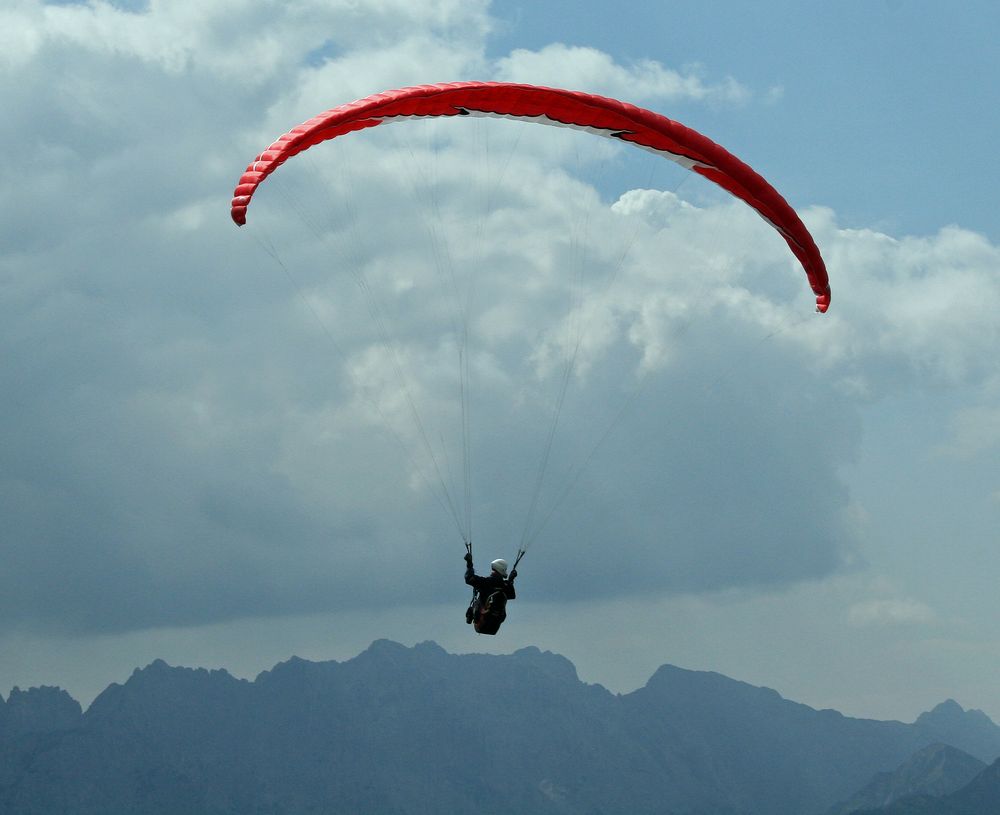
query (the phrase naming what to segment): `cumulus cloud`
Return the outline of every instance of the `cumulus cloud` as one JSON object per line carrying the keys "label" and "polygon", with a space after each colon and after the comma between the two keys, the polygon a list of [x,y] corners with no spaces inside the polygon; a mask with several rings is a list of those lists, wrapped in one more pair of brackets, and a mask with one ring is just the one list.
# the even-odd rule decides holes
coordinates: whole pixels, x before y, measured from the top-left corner
{"label": "cumulus cloud", "polygon": [[731,77],[714,82],[706,82],[699,66],[689,66],[679,72],[652,60],[641,60],[629,66],[618,65],[608,54],[593,48],[555,43],[536,51],[517,49],[497,62],[497,78],[507,81],[534,83],[580,90],[636,101],[649,100],[681,101],[688,100],[727,104],[743,104],[752,96],[749,89]]}
{"label": "cumulus cloud", "polygon": [[414,4],[399,0],[376,0],[360,4],[353,0],[302,0],[291,14],[277,1],[249,4],[240,0],[224,0],[209,4],[188,0],[169,2],[153,0],[137,11],[103,0],[86,3],[47,4],[31,0],[17,0],[2,13],[3,50],[0,56],[12,68],[22,68],[48,53],[68,47],[77,57],[100,56],[153,63],[169,73],[187,72],[198,65],[252,85],[273,81],[277,72],[299,68],[306,56],[317,62],[346,48],[376,48],[417,36],[430,43],[445,30],[459,39],[465,34],[480,41],[490,27],[486,0],[437,0],[433,3]]}
{"label": "cumulus cloud", "polygon": [[837,273],[838,314],[834,314],[829,332],[821,339],[814,333],[818,358],[839,368],[840,374],[863,393],[877,398],[891,392],[902,384],[918,382],[928,387],[950,386],[971,382],[984,383],[996,376],[996,365],[990,350],[1000,342],[1000,327],[989,301],[1000,291],[1000,280],[995,271],[1000,265],[1000,250],[980,234],[950,226],[933,236],[897,238],[871,230],[837,230],[833,212],[817,210],[806,214],[806,221],[825,249],[827,263]]}
{"label": "cumulus cloud", "polygon": [[803,275],[779,235],[744,205],[721,198],[696,206],[663,189],[598,190],[594,167],[623,168],[620,146],[595,138],[592,162],[560,130],[463,122],[465,136],[433,125],[345,139],[343,148],[292,161],[263,186],[248,228],[239,233],[227,219],[228,192],[246,161],[278,132],[332,104],[388,87],[476,74],[570,85],[630,97],[737,103],[750,97],[740,84],[652,63],[623,66],[597,51],[558,45],[489,62],[483,55],[491,22],[484,3],[266,4],[152,3],[140,13],[101,4],[50,7],[22,0],[3,13],[19,44],[5,53],[0,132],[23,151],[0,182],[0,338],[3,342],[0,501],[5,555],[0,610],[12,624],[102,631],[375,606],[404,592],[412,604],[445,595],[454,585],[461,532],[473,534],[479,556],[530,540],[538,592],[566,600],[569,585],[597,596],[780,585],[831,573],[850,561],[857,541],[854,503],[839,473],[861,437],[858,406],[898,388],[977,382],[994,375],[996,246],[957,227],[921,239],[842,229],[827,209],[804,213],[835,271],[835,308],[816,319]]}

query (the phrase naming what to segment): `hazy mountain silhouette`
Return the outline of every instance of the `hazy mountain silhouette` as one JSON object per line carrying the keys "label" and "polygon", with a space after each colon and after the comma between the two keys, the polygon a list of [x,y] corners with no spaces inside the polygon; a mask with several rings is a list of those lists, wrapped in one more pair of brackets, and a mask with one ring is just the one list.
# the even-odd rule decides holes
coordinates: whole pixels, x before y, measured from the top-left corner
{"label": "hazy mountain silhouette", "polygon": [[921,714],[915,723],[925,731],[936,735],[939,741],[981,758],[986,755],[988,762],[997,757],[994,753],[997,726],[986,714],[979,710],[965,710],[954,700],[948,699],[929,712]]}
{"label": "hazy mountain silhouette", "polygon": [[[0,712],[0,813],[20,814],[173,813],[220,815],[260,813],[496,813],[525,815],[569,813],[723,815],[808,815],[822,812],[861,789],[876,772],[894,770],[918,750],[940,739],[926,725],[853,719],[785,700],[778,693],[713,674],[663,666],[642,689],[621,696],[579,681],[574,666],[563,657],[528,647],[508,656],[452,655],[430,642],[410,648],[380,640],[351,661],[314,663],[294,658],[247,682],[220,671],[171,667],[158,660],[102,693],[84,714],[63,692],[52,689],[13,693]],[[1000,727],[976,718],[965,733],[961,716],[948,716],[956,736],[980,743],[982,761],[1000,756]]]}
{"label": "hazy mountain silhouette", "polygon": [[940,743],[935,743],[917,752],[893,772],[878,773],[863,789],[846,801],[830,809],[827,815],[850,815],[858,810],[873,809],[886,806],[904,797],[917,795],[938,796],[945,795],[961,789],[986,768],[985,763],[956,748]]}
{"label": "hazy mountain silhouette", "polygon": [[14,687],[7,701],[0,700],[0,734],[9,738],[27,733],[52,731],[76,726],[79,722],[82,712],[80,705],[63,690],[53,687],[32,688],[26,691]]}
{"label": "hazy mountain silhouette", "polygon": [[884,807],[856,811],[853,815],[997,815],[1000,811],[1000,759],[981,772],[966,785],[955,792],[941,796],[922,794],[906,797]]}

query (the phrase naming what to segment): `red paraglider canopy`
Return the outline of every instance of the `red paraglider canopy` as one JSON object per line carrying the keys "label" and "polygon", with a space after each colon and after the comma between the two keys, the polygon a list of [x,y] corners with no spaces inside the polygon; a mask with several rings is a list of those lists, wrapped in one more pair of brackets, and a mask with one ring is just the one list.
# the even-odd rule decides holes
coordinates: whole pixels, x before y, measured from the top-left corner
{"label": "red paraglider canopy", "polygon": [[238,182],[232,202],[231,217],[239,226],[246,223],[246,212],[253,195],[264,179],[286,160],[316,144],[358,130],[409,117],[457,116],[472,115],[511,118],[585,130],[631,143],[660,154],[705,177],[750,205],[782,235],[803,267],[816,298],[817,311],[826,312],[831,299],[827,270],[814,239],[791,206],[768,182],[745,163],[702,134],[660,114],[620,101],[581,92],[521,84],[490,82],[461,82],[411,87],[383,92],[324,112],[279,137],[250,164]]}

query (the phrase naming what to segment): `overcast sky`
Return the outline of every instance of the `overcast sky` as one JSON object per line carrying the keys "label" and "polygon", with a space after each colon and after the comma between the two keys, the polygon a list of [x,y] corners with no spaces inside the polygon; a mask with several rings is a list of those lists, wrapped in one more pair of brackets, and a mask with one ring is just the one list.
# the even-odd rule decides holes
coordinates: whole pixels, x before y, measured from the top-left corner
{"label": "overcast sky", "polygon": [[[61,685],[84,703],[154,658],[252,676],[284,658],[350,659],[376,638],[437,642],[451,651],[509,652],[530,644],[568,656],[585,680],[622,692],[641,686],[661,663],[715,671],[851,715],[909,720],[949,696],[1000,721],[1000,359],[1000,225],[996,216],[1000,9],[972,1],[956,16],[944,4],[916,2],[633,4],[376,0],[60,3],[11,0],[0,13],[0,133],[6,146],[0,192],[0,686]],[[814,235],[829,267],[834,305],[819,317],[803,273],[779,236],[748,207],[663,159],[594,136],[505,121],[401,124],[343,138],[292,160],[262,186],[242,230],[228,219],[232,188],[249,160],[279,134],[325,109],[389,88],[465,79],[507,80],[571,88],[622,98],[698,128],[758,169],[790,200]],[[479,568],[529,542],[509,620],[497,638],[476,637],[464,623],[463,535],[472,535]]]}

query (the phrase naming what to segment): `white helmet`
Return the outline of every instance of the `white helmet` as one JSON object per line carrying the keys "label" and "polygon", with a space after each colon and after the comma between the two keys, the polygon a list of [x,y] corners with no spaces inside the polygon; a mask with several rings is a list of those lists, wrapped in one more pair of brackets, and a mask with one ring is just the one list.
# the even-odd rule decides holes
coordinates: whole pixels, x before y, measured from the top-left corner
{"label": "white helmet", "polygon": [[491,566],[492,570],[498,573],[501,577],[505,578],[507,577],[508,567],[506,560],[502,559],[497,559],[491,562]]}

